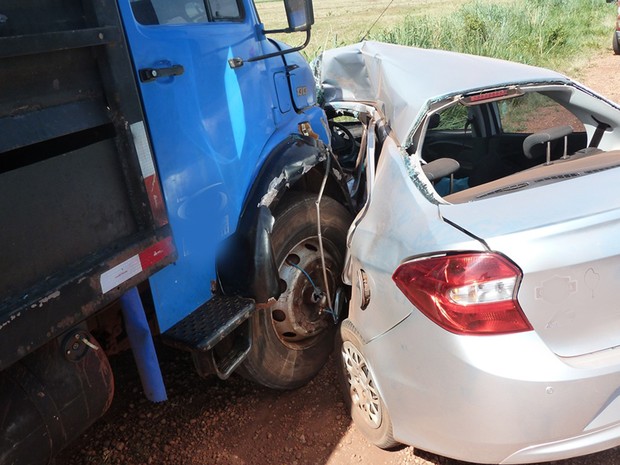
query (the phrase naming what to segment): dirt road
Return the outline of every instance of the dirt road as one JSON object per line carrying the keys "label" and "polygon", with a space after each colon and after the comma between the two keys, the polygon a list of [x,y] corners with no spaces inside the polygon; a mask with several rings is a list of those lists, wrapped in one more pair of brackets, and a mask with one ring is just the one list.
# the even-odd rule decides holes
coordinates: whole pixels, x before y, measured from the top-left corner
{"label": "dirt road", "polygon": [[[339,394],[334,359],[308,386],[293,392],[280,393],[261,388],[237,377],[227,382],[201,379],[194,373],[189,356],[158,346],[170,401],[154,405],[144,399],[131,355],[127,353],[113,359],[117,390],[114,402],[108,414],[95,425],[57,459],[57,465],[109,464],[116,465],[162,464],[171,465],[210,465],[215,464],[238,465],[349,465],[460,464],[410,447],[387,453],[369,445],[350,422]],[[576,76],[582,83],[620,103],[620,57],[613,56],[611,50],[596,58]],[[589,456],[558,462],[557,465],[620,464],[620,448]]]}
{"label": "dirt road", "polygon": [[576,73],[573,77],[592,89],[612,100],[620,104],[620,56],[614,56],[610,46],[604,53],[592,58],[589,63]]}

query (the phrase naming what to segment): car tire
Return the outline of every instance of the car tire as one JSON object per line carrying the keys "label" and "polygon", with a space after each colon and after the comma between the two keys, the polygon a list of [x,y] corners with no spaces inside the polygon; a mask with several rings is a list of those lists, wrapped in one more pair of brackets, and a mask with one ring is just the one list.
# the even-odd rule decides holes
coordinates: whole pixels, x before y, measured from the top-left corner
{"label": "car tire", "polygon": [[[279,272],[282,292],[275,304],[266,309],[260,309],[254,314],[250,323],[253,342],[249,353],[240,370],[242,375],[258,383],[273,389],[292,389],[302,386],[312,379],[324,365],[333,349],[334,334],[337,328],[333,315],[319,310],[326,302],[317,302],[313,286],[324,289],[323,278],[317,230],[316,194],[292,193],[280,203],[274,215],[275,219],[271,236],[271,241],[275,260]],[[332,198],[323,197],[321,204],[321,232],[330,291],[333,303],[336,290],[342,286],[341,275],[344,263],[346,244],[346,235],[352,219],[347,209]]]}
{"label": "car tire", "polygon": [[618,35],[615,31],[613,35],[612,45],[613,51],[615,55],[620,55],[620,44],[618,40]]}
{"label": "car tire", "polygon": [[340,367],[340,383],[347,407],[356,426],[368,440],[378,447],[384,449],[391,449],[401,445],[394,439],[392,421],[375,382],[372,371],[363,353],[363,344],[361,336],[350,320],[344,320],[341,326],[338,344],[340,349],[339,363]]}

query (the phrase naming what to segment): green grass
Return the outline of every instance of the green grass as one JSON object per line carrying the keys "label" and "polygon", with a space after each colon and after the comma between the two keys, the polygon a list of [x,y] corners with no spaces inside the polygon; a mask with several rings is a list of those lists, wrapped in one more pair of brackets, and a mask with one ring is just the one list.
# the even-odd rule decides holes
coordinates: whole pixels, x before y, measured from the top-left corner
{"label": "green grass", "polygon": [[[431,17],[453,14],[457,9],[460,3],[443,0],[391,0],[358,0],[354,1],[334,0],[313,0],[315,24],[312,28],[312,39],[310,44],[303,54],[310,60],[326,49],[359,42],[375,22],[371,32],[379,31],[400,24],[405,17],[424,15]],[[258,0],[256,4],[262,21],[267,29],[276,29],[284,27],[286,18],[282,1]],[[292,45],[302,43],[305,37],[303,34],[290,34],[288,35],[277,35],[276,38]],[[512,0],[491,0],[497,3],[508,3]]]}
{"label": "green grass", "polygon": [[606,4],[601,0],[523,0],[506,4],[478,1],[467,2],[453,14],[440,16],[434,15],[415,16],[409,15],[401,23],[373,34],[371,38],[381,41],[425,48],[436,48],[488,56],[567,71],[581,60],[586,59],[593,50],[601,50],[603,43],[606,47],[613,31],[614,7]]}
{"label": "green grass", "polygon": [[[614,25],[616,7],[601,0],[467,0],[463,3],[443,0],[393,0],[391,4],[389,0],[359,0],[354,2],[338,0],[314,0],[315,24],[312,29],[312,41],[303,54],[310,60],[326,49],[358,42],[365,36],[373,23],[378,19],[368,35],[369,39],[427,48],[436,48],[495,57],[556,69],[571,74],[586,62],[593,52],[608,49]],[[284,27],[285,17],[283,3],[277,0],[256,0],[259,13],[268,30]],[[278,39],[293,45],[301,44],[305,37],[299,33],[278,35]]]}

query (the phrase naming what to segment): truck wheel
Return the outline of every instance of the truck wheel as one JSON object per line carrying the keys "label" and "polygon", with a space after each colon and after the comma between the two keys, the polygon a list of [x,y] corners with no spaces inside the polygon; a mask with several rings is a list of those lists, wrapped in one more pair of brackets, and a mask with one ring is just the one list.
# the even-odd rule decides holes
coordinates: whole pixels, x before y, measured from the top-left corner
{"label": "truck wheel", "polygon": [[618,35],[615,31],[613,35],[612,45],[613,51],[615,55],[620,55],[620,44],[618,41]]}
{"label": "truck wheel", "polygon": [[344,320],[340,329],[339,350],[340,382],[346,404],[349,409],[353,420],[356,426],[368,440],[380,448],[387,449],[396,447],[400,444],[394,439],[391,419],[380,395],[371,371],[362,351],[363,343],[357,330],[349,320]]}
{"label": "truck wheel", "polygon": [[[327,306],[324,299],[317,298],[316,288],[324,290],[323,278],[317,231],[316,194],[293,193],[277,207],[271,239],[274,255],[279,272],[281,287],[281,296],[273,306],[258,311],[253,315],[251,323],[253,342],[251,350],[241,368],[241,374],[265,386],[276,389],[292,389],[303,385],[313,378],[323,366],[332,350],[335,331],[337,327],[331,314],[323,309]],[[336,290],[343,285],[340,278],[344,262],[347,232],[352,217],[344,207],[331,198],[323,197],[321,204],[321,228],[328,282],[333,303]]]}

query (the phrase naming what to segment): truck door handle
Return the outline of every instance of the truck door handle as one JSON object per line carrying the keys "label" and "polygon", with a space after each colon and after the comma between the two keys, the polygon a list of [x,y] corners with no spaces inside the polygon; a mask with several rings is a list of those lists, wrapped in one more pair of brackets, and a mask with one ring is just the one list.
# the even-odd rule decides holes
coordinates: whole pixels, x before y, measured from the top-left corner
{"label": "truck door handle", "polygon": [[174,76],[178,76],[184,74],[184,67],[181,65],[173,65],[168,67],[154,68],[143,68],[139,70],[139,74],[141,82],[151,82],[155,80],[155,79]]}

